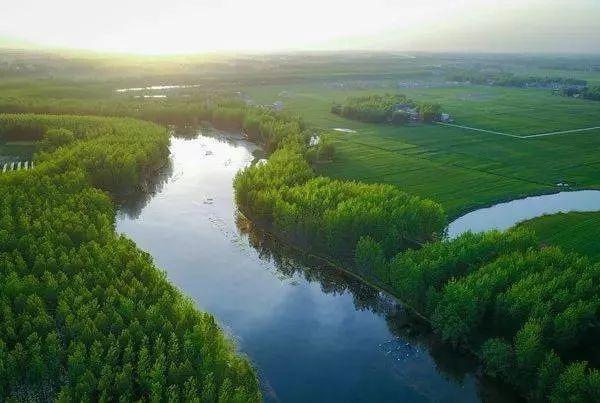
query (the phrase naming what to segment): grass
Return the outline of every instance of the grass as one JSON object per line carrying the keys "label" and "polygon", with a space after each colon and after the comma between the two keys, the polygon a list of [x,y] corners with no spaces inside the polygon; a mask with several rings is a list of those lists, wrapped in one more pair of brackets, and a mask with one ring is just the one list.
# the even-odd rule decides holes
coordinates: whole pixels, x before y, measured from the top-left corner
{"label": "grass", "polygon": [[[285,91],[289,94],[289,98],[280,98],[290,109],[300,112],[312,122],[318,125],[326,126],[330,120],[329,110],[333,101],[341,102],[351,96],[390,92],[403,93],[416,100],[437,102],[442,105],[444,111],[451,114],[456,124],[474,127],[517,135],[527,135],[600,126],[600,102],[558,96],[553,94],[548,90],[494,87],[474,85],[470,86],[448,87],[443,81],[414,79],[422,87],[416,88],[398,88],[396,81],[386,80],[375,83],[364,89],[351,87],[352,82],[317,82],[287,85],[275,85],[258,87],[250,87],[245,90],[258,102],[270,103],[279,98],[280,92]],[[409,82],[414,81],[409,79],[400,81]],[[345,84],[345,88],[338,87]],[[428,85],[432,87],[423,88]]]}
{"label": "grass", "polygon": [[[565,181],[575,188],[600,188],[600,130],[528,139],[513,138],[436,125],[395,126],[370,124],[344,119],[329,112],[331,102],[353,95],[382,92],[386,89],[339,89],[322,82],[309,84],[263,86],[243,89],[256,101],[265,103],[274,101],[282,90],[290,95],[282,99],[287,109],[298,112],[311,124],[324,129],[340,127],[355,129],[357,133],[332,132],[335,140],[336,154],[334,163],[320,166],[321,173],[334,177],[395,184],[409,192],[434,199],[442,203],[451,218],[470,210],[497,202],[534,194],[551,193],[562,190],[555,185]],[[451,112],[463,103],[469,110],[456,118],[456,123],[498,130],[514,130],[524,127],[519,133],[528,134],[600,125],[600,102],[584,101],[553,96],[546,91],[473,86],[469,88],[444,89],[434,88],[402,91],[417,99],[435,100]],[[515,113],[497,114],[496,126],[485,122],[490,110],[496,108],[512,109]],[[457,99],[476,91],[485,91],[495,96],[477,100],[461,101]],[[536,107],[523,111],[516,106],[507,107],[513,94],[513,105],[532,103]],[[571,108],[569,113],[557,113],[566,104]],[[581,105],[581,113],[573,113]]]}
{"label": "grass", "polygon": [[600,239],[600,213],[558,213],[560,214],[549,215],[530,220],[519,224],[519,226],[529,228],[536,232],[544,244],[559,246],[566,250],[572,250],[588,256],[595,260],[600,260],[600,248],[598,245],[598,239]]}

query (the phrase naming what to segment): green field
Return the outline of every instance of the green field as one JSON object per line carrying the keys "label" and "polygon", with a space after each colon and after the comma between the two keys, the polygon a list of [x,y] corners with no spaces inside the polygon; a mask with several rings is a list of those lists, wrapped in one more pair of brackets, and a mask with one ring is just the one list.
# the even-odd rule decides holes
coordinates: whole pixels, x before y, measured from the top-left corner
{"label": "green field", "polygon": [[600,259],[600,249],[599,245],[600,233],[600,213],[558,213],[560,214],[548,215],[521,223],[519,226],[532,229],[536,232],[543,243],[549,245],[556,245],[568,250],[576,251],[582,254],[587,255],[596,260]]}
{"label": "green field", "polygon": [[[462,125],[517,135],[528,135],[600,126],[600,102],[558,96],[552,94],[549,90],[496,87],[479,85],[451,86],[441,81],[416,80],[417,88],[399,88],[396,82],[407,82],[406,86],[413,81],[400,79],[396,81],[386,80],[372,83],[366,88],[360,89],[355,88],[357,84],[350,81],[338,81],[271,86],[251,87],[245,89],[251,98],[263,103],[270,103],[278,99],[284,102],[287,108],[302,113],[313,123],[326,127],[330,121],[329,108],[334,101],[341,102],[350,96],[367,95],[376,93],[395,92],[405,94],[418,101],[430,101],[442,104],[442,110],[451,114],[455,124]],[[278,96],[285,90],[285,97]],[[339,88],[343,84],[347,89]]]}
{"label": "green field", "polygon": [[[333,163],[320,165],[321,173],[335,177],[395,184],[412,193],[432,198],[442,203],[451,217],[472,209],[500,201],[534,194],[555,192],[561,190],[556,184],[566,182],[573,188],[600,188],[600,130],[526,139],[520,139],[456,128],[433,125],[396,126],[363,123],[342,118],[329,112],[332,101],[340,101],[349,96],[389,91],[385,88],[357,89],[346,90],[332,87],[326,83],[283,85],[244,88],[245,92],[255,101],[265,103],[281,99],[287,109],[301,114],[310,124],[324,129],[351,128],[357,133],[332,132],[335,139],[336,155]],[[469,88],[401,90],[416,99],[431,100],[441,103],[445,110],[452,112],[462,110],[461,103],[465,105],[463,115],[456,114],[456,123],[496,130],[515,130],[523,126],[522,134],[530,134],[600,125],[600,103],[559,97],[542,90],[487,87],[478,86]],[[515,113],[498,113],[494,124],[485,122],[490,110],[511,108]],[[459,100],[475,90],[495,96],[477,100]],[[515,105],[532,103],[528,111]],[[506,105],[511,96],[515,99],[510,107]],[[286,91],[286,98],[277,97],[282,91]],[[568,105],[570,109],[562,114],[563,105]]]}

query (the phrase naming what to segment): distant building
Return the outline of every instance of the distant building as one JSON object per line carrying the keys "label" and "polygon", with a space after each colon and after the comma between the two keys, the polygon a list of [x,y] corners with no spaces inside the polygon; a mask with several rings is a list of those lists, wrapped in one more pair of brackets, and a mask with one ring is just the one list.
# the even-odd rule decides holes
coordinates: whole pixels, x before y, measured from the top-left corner
{"label": "distant building", "polygon": [[415,108],[410,105],[406,104],[397,104],[395,108],[396,113],[397,112],[403,112],[407,114],[409,118],[409,120],[414,122],[420,120],[420,117],[418,112]]}
{"label": "distant building", "polygon": [[446,113],[441,113],[439,121],[443,123],[448,123],[452,122],[452,118],[451,118],[450,114]]}

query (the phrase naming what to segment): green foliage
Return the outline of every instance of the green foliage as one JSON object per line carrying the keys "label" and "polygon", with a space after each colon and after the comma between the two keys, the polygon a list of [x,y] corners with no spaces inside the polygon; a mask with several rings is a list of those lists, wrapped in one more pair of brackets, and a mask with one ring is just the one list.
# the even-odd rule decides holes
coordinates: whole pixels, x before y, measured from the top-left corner
{"label": "green foliage", "polygon": [[51,129],[45,132],[40,140],[38,144],[40,150],[47,152],[51,152],[55,150],[60,147],[67,145],[71,143],[75,140],[75,136],[73,132],[69,130],[60,128],[62,129]]}
{"label": "green foliage", "polygon": [[418,310],[431,315],[443,288],[451,279],[465,276],[477,270],[482,265],[492,261],[503,254],[513,251],[524,250],[535,245],[536,241],[534,234],[528,231],[521,230],[507,232],[493,231],[475,234],[468,232],[452,240],[425,244],[422,248],[405,252],[397,255],[389,261],[382,278],[389,278],[390,285],[403,299]]}
{"label": "green foliage", "polygon": [[563,362],[572,363],[578,357],[595,357],[596,340],[600,337],[600,265],[574,254],[569,254],[554,248],[539,249],[537,240],[531,231],[520,228],[506,232],[467,233],[455,239],[429,243],[418,249],[401,252],[386,261],[381,243],[371,238],[360,238],[355,251],[356,265],[363,275],[377,282],[430,319],[433,329],[447,342],[477,347],[487,372],[513,384],[532,400],[544,400],[552,393],[562,397],[568,393],[558,391],[567,388],[582,390],[583,402],[593,396],[597,374],[595,370],[585,371],[572,369],[561,376],[565,380],[557,381],[563,370]]}
{"label": "green foliage", "polygon": [[386,254],[391,254],[407,247],[430,239],[442,231],[446,223],[443,211],[436,203],[405,194],[393,186],[383,185],[372,185],[352,182],[336,181],[321,177],[309,179],[312,175],[308,166],[299,153],[286,149],[275,152],[267,164],[249,167],[237,175],[234,184],[238,203],[252,214],[274,222],[279,229],[291,236],[310,243],[320,250],[340,256],[349,256],[353,251],[360,236],[369,236],[382,243]]}
{"label": "green foliage", "polygon": [[559,88],[567,88],[571,86],[576,86],[585,87],[588,81],[574,78],[549,76],[542,77],[540,76],[519,76],[509,72],[501,72],[497,73],[487,72],[483,72],[475,70],[458,70],[449,74],[448,79],[452,81],[463,82],[469,82],[475,84],[484,84],[507,87],[523,87],[546,88],[552,89]]}
{"label": "green foliage", "polygon": [[91,184],[112,190],[138,185],[145,170],[164,162],[167,155],[168,137],[164,129],[152,124],[129,119],[25,115],[0,115],[0,134],[15,133],[14,127],[40,129],[35,133],[52,133],[44,139],[63,146],[53,152],[40,154],[36,169],[0,175],[0,316],[0,400],[45,401],[182,400],[182,396],[211,396],[216,401],[213,391],[230,384],[242,401],[260,401],[256,375],[247,360],[237,355],[230,341],[225,338],[212,316],[200,312],[169,283],[164,274],[155,267],[150,256],[138,249],[133,242],[114,233],[115,212],[110,197]]}
{"label": "green foliage", "polygon": [[490,338],[482,345],[481,352],[481,356],[486,368],[486,372],[491,375],[510,380],[514,379],[514,375],[512,371],[514,367],[515,355],[511,344],[499,338]]}
{"label": "green foliage", "polygon": [[373,123],[392,123],[398,125],[406,123],[412,120],[420,120],[426,122],[432,122],[440,118],[441,113],[441,109],[440,105],[427,102],[416,102],[401,94],[387,94],[383,95],[369,95],[365,96],[349,97],[343,105],[335,104],[331,107],[331,112],[347,118]]}
{"label": "green foliage", "polygon": [[550,402],[554,403],[563,402],[583,403],[586,402],[596,402],[600,401],[600,374],[597,369],[587,369],[587,363],[583,362],[576,362],[566,367],[558,379],[554,387],[550,396]]}
{"label": "green foliage", "polygon": [[368,236],[366,237],[361,237],[357,243],[355,254],[355,262],[358,270],[367,273],[378,273],[385,264],[385,257],[384,252],[380,244]]}

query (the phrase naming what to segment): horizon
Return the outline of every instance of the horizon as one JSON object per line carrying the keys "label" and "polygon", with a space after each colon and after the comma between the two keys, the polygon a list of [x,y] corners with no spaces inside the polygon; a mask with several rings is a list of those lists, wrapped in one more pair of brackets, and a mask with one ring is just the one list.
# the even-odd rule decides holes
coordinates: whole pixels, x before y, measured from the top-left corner
{"label": "horizon", "polygon": [[[589,0],[561,0],[548,4],[541,0],[509,0],[501,4],[488,0],[462,0],[451,5],[441,0],[428,0],[416,5],[406,1],[374,0],[368,7],[336,0],[323,4],[310,0],[304,4],[263,0],[249,4],[236,0],[229,0],[214,4],[203,1],[175,0],[168,9],[158,1],[143,2],[139,0],[120,2],[114,0],[85,7],[72,0],[59,0],[49,5],[35,0],[26,0],[18,4],[7,4],[0,19],[0,48],[33,49],[56,51],[74,51],[116,55],[175,56],[246,53],[250,54],[347,51],[418,52],[430,53],[557,54],[600,54],[600,26],[595,22],[600,14],[600,3]],[[558,26],[555,16],[570,13]],[[39,11],[33,16],[27,11],[33,7]]]}

